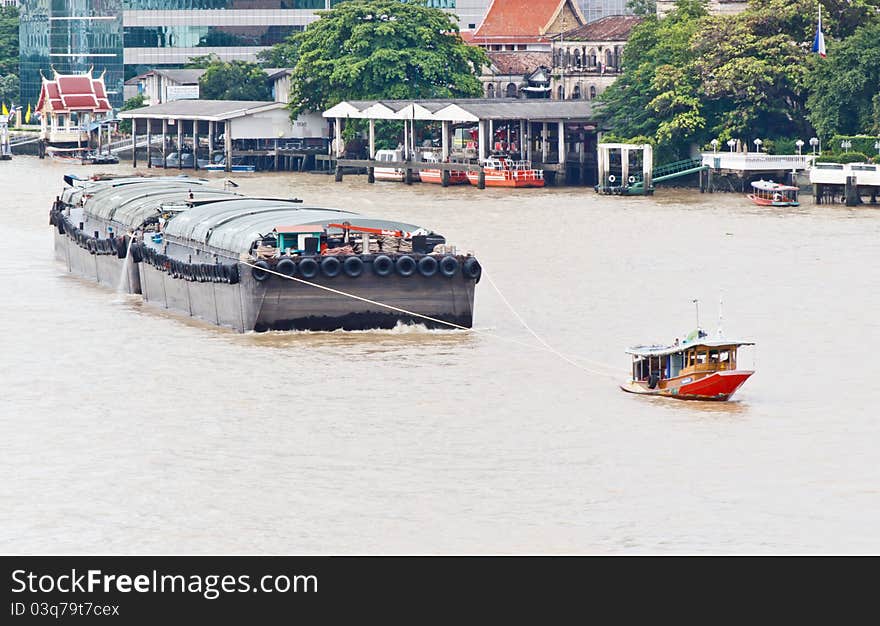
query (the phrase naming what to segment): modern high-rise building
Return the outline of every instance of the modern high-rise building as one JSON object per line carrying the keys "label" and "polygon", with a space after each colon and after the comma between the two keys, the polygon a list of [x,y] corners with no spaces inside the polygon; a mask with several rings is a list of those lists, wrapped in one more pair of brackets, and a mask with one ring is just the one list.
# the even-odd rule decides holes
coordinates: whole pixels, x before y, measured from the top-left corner
{"label": "modern high-rise building", "polygon": [[588,23],[592,22],[611,15],[631,15],[632,11],[626,7],[629,0],[579,0],[579,5]]}
{"label": "modern high-rise building", "polygon": [[[118,108],[123,102],[123,81],[154,68],[180,68],[193,57],[214,54],[225,60],[256,60],[259,52],[279,42],[318,18],[315,12],[335,6],[340,0],[22,0],[20,26],[20,58],[22,102],[36,102],[41,83],[40,72],[51,78],[53,68],[61,73],[86,72],[91,66],[97,74],[103,73],[111,103]],[[458,15],[460,28],[467,29],[481,20],[491,0],[427,0],[427,4]]]}
{"label": "modern high-rise building", "polygon": [[41,73],[47,78],[53,78],[53,69],[62,74],[83,73],[94,67],[95,75],[104,74],[104,80],[112,105],[121,105],[123,85],[123,41],[122,0],[22,0],[19,27],[21,103],[35,105],[41,89]]}

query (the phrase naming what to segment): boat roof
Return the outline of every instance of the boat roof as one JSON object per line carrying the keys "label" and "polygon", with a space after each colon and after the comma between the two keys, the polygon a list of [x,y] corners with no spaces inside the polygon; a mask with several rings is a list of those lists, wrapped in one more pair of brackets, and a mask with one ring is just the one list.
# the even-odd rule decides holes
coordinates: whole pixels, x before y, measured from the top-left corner
{"label": "boat roof", "polygon": [[784,185],[770,180],[768,181],[760,180],[751,182],[751,186],[757,189],[775,191],[800,191],[799,187]]}
{"label": "boat roof", "polygon": [[678,345],[658,345],[636,346],[630,348],[625,351],[628,354],[636,356],[663,356],[678,353],[699,346],[714,348],[722,347],[756,345],[753,341],[730,339],[721,337],[713,339],[704,338],[688,342],[683,342]]}

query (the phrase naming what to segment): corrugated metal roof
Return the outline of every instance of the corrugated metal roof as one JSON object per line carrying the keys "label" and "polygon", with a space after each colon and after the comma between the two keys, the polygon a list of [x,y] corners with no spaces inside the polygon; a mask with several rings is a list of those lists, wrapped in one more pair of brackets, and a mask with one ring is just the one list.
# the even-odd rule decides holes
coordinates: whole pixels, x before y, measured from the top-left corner
{"label": "corrugated metal roof", "polygon": [[611,15],[568,31],[560,35],[556,35],[554,38],[565,41],[599,42],[610,41],[626,41],[634,27],[644,21],[642,17],[631,15]]}
{"label": "corrugated metal roof", "polygon": [[411,224],[362,216],[342,209],[305,206],[291,199],[279,198],[251,198],[220,189],[206,186],[211,181],[184,177],[129,178],[106,181],[84,181],[81,190],[90,195],[84,208],[90,215],[136,227],[163,206],[177,205],[184,208],[166,223],[164,231],[168,236],[229,251],[234,255],[249,251],[251,244],[280,225],[285,226],[315,224],[322,230],[329,223],[348,222],[354,226],[413,232],[420,227]]}
{"label": "corrugated metal roof", "polygon": [[192,119],[212,121],[223,121],[267,110],[277,109],[287,107],[285,103],[269,101],[255,101],[189,100],[185,99],[166,102],[151,106],[119,112],[118,117],[124,119],[143,119],[147,118],[158,119]]}
{"label": "corrugated metal roof", "polygon": [[703,347],[716,348],[728,346],[744,346],[755,345],[753,341],[749,341],[721,338],[715,339],[703,339],[690,342],[683,342],[677,346],[664,346],[660,345],[642,346],[636,346],[628,349],[624,352],[629,355],[646,357],[653,356],[663,356],[681,352],[696,347]]}
{"label": "corrugated metal roof", "polygon": [[200,77],[206,73],[207,69],[153,69],[144,75],[154,74],[163,76],[182,85],[188,85],[199,84]]}
{"label": "corrugated metal roof", "polygon": [[[595,118],[593,102],[586,100],[570,100],[492,98],[484,99],[385,100],[367,100],[345,101],[324,112],[324,117],[335,118],[335,108],[341,117],[356,117],[353,111],[362,112],[374,105],[381,104],[396,112],[401,111],[411,104],[415,104],[437,114],[437,119],[449,119],[444,113],[444,109],[454,105],[472,117],[480,119],[527,119],[537,121],[549,121],[577,119],[584,120],[591,120]],[[472,118],[465,118],[457,121],[468,121]],[[367,113],[363,118],[371,119]],[[383,119],[380,115],[372,119]]]}

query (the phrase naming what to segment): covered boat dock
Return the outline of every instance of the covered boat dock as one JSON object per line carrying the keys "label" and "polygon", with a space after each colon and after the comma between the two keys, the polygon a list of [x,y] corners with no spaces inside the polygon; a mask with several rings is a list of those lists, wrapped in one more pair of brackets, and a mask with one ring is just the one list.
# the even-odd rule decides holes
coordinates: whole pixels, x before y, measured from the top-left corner
{"label": "covered boat dock", "polygon": [[[326,152],[324,121],[316,114],[306,114],[297,119],[296,124],[291,122],[285,102],[260,101],[178,100],[121,112],[119,118],[132,120],[132,166],[137,167],[138,152],[145,144],[147,167],[169,167],[168,155],[172,152],[193,154],[192,163],[178,157],[172,161],[171,167],[180,169],[186,167],[197,169],[220,163],[229,171],[237,158],[261,159],[274,169],[306,169],[306,158],[315,154],[301,149],[305,141],[314,138]],[[291,147],[296,142],[300,149]]]}
{"label": "covered boat dock", "polygon": [[[513,99],[437,99],[433,100],[372,100],[344,101],[325,111],[322,115],[333,122],[332,156],[336,162],[336,180],[342,180],[343,168],[367,169],[369,182],[376,164],[377,139],[388,141],[389,137],[377,138],[377,121],[400,122],[403,135],[390,138],[402,155],[402,161],[382,161],[380,167],[398,167],[410,173],[422,169],[461,170],[479,170],[481,160],[497,154],[509,154],[531,162],[532,167],[543,170],[546,177],[558,183],[596,185],[598,125],[592,102],[584,100]],[[367,135],[365,149],[358,152],[348,149],[342,138],[345,125],[362,120],[357,131]],[[422,157],[425,150],[435,152],[441,163],[424,163]]]}

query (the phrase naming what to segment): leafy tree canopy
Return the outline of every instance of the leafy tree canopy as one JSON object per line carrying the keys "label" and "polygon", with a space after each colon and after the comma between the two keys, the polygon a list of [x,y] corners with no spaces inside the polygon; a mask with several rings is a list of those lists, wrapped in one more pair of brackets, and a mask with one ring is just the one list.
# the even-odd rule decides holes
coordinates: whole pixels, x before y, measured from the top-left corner
{"label": "leafy tree canopy", "polygon": [[271,100],[271,92],[266,74],[260,66],[254,63],[240,61],[222,62],[209,63],[205,73],[200,79],[200,97],[204,99],[219,100]]}
{"label": "leafy tree canopy", "polygon": [[398,0],[350,0],[336,5],[333,9],[319,12],[321,18],[293,37],[300,47],[291,80],[291,108],[293,116],[304,110],[323,110],[345,99],[465,97],[478,96],[483,92],[477,74],[488,61],[484,51],[466,44],[461,40],[456,23],[447,13],[415,3],[405,3]]}
{"label": "leafy tree canopy", "polygon": [[697,139],[706,126],[702,102],[698,96],[698,79],[691,70],[696,57],[689,43],[700,27],[701,21],[707,14],[705,2],[700,0],[679,0],[675,9],[662,20],[650,15],[633,30],[624,51],[623,60],[624,73],[602,95],[606,123],[617,135],[631,137],[643,135],[658,139],[658,158],[665,160],[687,155],[687,143]]}
{"label": "leafy tree canopy", "polygon": [[13,74],[18,75],[19,69],[19,11],[17,7],[13,6],[0,7],[0,76],[8,74]]}
{"label": "leafy tree canopy", "polygon": [[296,64],[299,57],[299,41],[297,37],[298,33],[294,33],[284,41],[271,47],[261,51],[256,55],[261,65],[268,68],[293,68]]}
{"label": "leafy tree canopy", "polygon": [[626,7],[635,15],[644,17],[656,15],[656,0],[628,0]]}
{"label": "leafy tree canopy", "polygon": [[0,76],[0,103],[4,103],[9,104],[18,102],[20,90],[20,84],[18,76],[14,74],[9,74],[5,76]]}
{"label": "leafy tree canopy", "polygon": [[[878,0],[822,0],[823,28],[829,47],[827,60],[810,53],[819,11],[819,0],[750,0],[746,11],[734,16],[708,16],[703,0],[679,0],[674,11],[661,21],[651,16],[634,29],[624,52],[622,77],[602,94],[606,124],[621,136],[646,135],[656,138],[662,159],[685,156],[691,143],[705,144],[711,139],[761,137],[765,139],[810,136],[812,122],[826,137],[836,130],[847,132],[865,131],[877,122],[880,97],[875,103],[880,65],[880,41]],[[858,106],[847,109],[850,103],[858,101]],[[835,43],[836,38],[853,44]]]}
{"label": "leafy tree canopy", "polygon": [[860,28],[850,37],[842,41],[828,44],[828,58],[817,61],[809,77],[812,89],[806,104],[809,111],[809,119],[821,137],[828,138],[835,133],[854,134],[861,132],[880,133],[880,58],[880,24],[874,23]]}
{"label": "leafy tree canopy", "polygon": [[[144,95],[139,94],[130,98],[124,102],[120,109],[121,111],[125,111],[140,108],[146,106]],[[119,130],[122,132],[127,134],[131,132],[131,120],[126,119],[119,122]]]}

